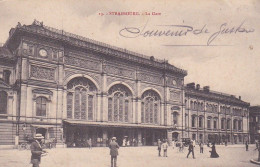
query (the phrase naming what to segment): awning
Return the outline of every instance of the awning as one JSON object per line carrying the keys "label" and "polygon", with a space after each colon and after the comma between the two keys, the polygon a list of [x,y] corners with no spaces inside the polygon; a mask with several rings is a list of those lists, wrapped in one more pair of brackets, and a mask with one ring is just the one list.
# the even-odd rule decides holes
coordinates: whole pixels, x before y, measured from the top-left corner
{"label": "awning", "polygon": [[30,125],[33,127],[40,128],[45,128],[45,129],[57,127],[54,125],[40,125],[32,124],[34,125]]}
{"label": "awning", "polygon": [[142,128],[159,129],[169,129],[173,128],[168,126],[152,125],[136,124],[119,123],[115,123],[101,122],[88,122],[80,120],[64,120],[65,123],[68,123],[72,125],[82,125],[89,126],[106,127],[115,127],[132,128]]}

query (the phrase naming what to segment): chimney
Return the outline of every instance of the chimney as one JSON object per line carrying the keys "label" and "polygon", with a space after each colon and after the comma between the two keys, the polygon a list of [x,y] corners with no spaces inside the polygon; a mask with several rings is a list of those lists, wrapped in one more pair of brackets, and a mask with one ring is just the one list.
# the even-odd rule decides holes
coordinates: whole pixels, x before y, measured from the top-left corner
{"label": "chimney", "polygon": [[195,83],[193,81],[192,83],[188,83],[187,86],[189,88],[195,89]]}
{"label": "chimney", "polygon": [[241,100],[241,96],[239,96],[239,100]]}
{"label": "chimney", "polygon": [[197,90],[201,89],[200,88],[200,84],[197,84],[196,87]]}
{"label": "chimney", "polygon": [[210,88],[209,86],[204,86],[203,89],[204,91],[209,92]]}

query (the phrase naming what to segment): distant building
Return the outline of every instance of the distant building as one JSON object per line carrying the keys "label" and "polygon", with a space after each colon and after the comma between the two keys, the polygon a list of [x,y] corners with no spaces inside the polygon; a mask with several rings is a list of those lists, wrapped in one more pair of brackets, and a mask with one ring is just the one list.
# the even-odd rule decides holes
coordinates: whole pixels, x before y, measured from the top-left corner
{"label": "distant building", "polygon": [[202,87],[201,89],[198,83],[195,87],[195,83],[191,83],[186,85],[185,90],[185,129],[186,133],[185,137],[189,137],[199,142],[209,142],[222,143],[227,142],[236,144],[237,143],[244,143],[245,141],[249,141],[249,106],[250,104],[241,100],[241,97],[237,98],[233,95],[224,94],[219,92],[211,91],[209,86]]}
{"label": "distant building", "polygon": [[257,141],[259,136],[258,132],[259,128],[257,127],[260,125],[258,125],[260,121],[260,106],[250,106],[249,111],[250,109],[249,116],[250,119],[249,124],[250,138],[250,142],[253,143],[255,143],[256,139]]}

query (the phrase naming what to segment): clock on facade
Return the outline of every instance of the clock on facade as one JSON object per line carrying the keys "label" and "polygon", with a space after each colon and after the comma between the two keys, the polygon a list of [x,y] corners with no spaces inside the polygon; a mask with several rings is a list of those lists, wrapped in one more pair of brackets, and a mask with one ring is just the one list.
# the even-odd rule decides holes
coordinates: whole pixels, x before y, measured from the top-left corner
{"label": "clock on facade", "polygon": [[40,49],[39,51],[39,55],[43,57],[46,57],[47,55],[47,51],[44,49]]}

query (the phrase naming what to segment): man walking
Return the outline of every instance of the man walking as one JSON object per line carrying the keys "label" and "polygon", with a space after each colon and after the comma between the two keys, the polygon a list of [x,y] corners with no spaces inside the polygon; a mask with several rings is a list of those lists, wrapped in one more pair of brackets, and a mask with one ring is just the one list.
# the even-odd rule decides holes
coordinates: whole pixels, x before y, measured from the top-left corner
{"label": "man walking", "polygon": [[190,153],[192,153],[193,159],[195,159],[194,154],[194,147],[192,142],[189,143],[189,149],[188,147],[189,153],[188,151],[187,158],[188,158]]}
{"label": "man walking", "polygon": [[200,153],[203,153],[203,143],[201,142],[199,146],[200,146]]}
{"label": "man walking", "polygon": [[158,141],[158,156],[161,156],[161,146],[162,144],[159,138]]}
{"label": "man walking", "polygon": [[246,148],[246,151],[248,151],[248,142],[247,140],[245,144]]}
{"label": "man walking", "polygon": [[112,140],[110,144],[109,144],[111,159],[111,167],[116,167],[117,165],[116,166],[118,153],[119,146],[117,142],[116,141],[116,137],[114,137],[110,140]]}
{"label": "man walking", "polygon": [[41,135],[43,134],[36,134],[34,138],[34,140],[31,145],[31,163],[34,165],[31,167],[39,167],[39,166],[41,159],[42,154],[46,153],[46,151],[42,150],[41,143],[42,139],[43,139],[45,138]]}
{"label": "man walking", "polygon": [[165,139],[163,145],[162,143],[162,148],[164,152],[164,157],[167,157],[167,151],[168,145],[166,140]]}

